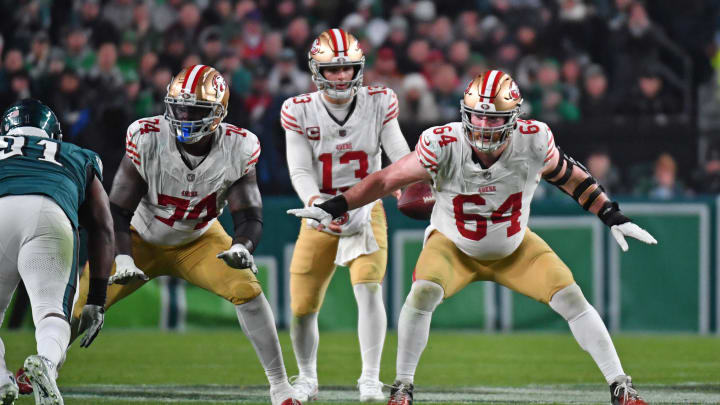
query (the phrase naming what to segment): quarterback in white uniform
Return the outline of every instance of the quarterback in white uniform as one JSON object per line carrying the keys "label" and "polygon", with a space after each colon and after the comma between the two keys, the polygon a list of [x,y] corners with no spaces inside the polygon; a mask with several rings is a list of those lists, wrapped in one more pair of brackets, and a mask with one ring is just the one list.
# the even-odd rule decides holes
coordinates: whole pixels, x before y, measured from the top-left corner
{"label": "quarterback in white uniform", "polygon": [[[117,253],[106,304],[107,308],[142,286],[148,279],[163,275],[176,276],[216,294],[235,304],[240,326],[252,343],[268,377],[273,405],[298,404],[286,375],[273,315],[255,274],[257,270],[252,255],[262,234],[262,203],[256,180],[255,166],[260,154],[260,142],[252,132],[222,122],[227,112],[229,91],[223,78],[214,68],[204,65],[194,65],[184,69],[171,81],[165,101],[167,107],[165,115],[140,119],[129,125],[126,142],[126,155],[114,180],[110,198],[111,211],[114,221]],[[236,233],[231,238],[216,219],[227,204],[231,210]]]}
{"label": "quarterback in white uniform", "polygon": [[[383,149],[393,162],[410,153],[397,121],[399,111],[397,98],[392,90],[384,87],[362,87],[364,57],[356,39],[341,29],[331,29],[324,32],[314,41],[308,56],[312,78],[320,91],[287,99],[282,106],[280,120],[286,132],[288,164],[293,185],[303,203],[308,207],[324,201],[347,189],[368,175],[381,169],[381,155]],[[363,368],[358,383],[361,401],[384,400],[379,379],[380,360],[386,331],[386,315],[382,297],[382,287],[387,261],[387,226],[382,202],[376,199],[369,205],[353,210],[326,227],[303,221],[290,266],[290,292],[292,313],[291,336],[300,374],[293,384],[303,401],[317,398],[318,384],[316,367],[319,338],[317,316],[336,265],[348,266],[358,307],[358,331]]]}
{"label": "quarterback in white uniform", "polygon": [[510,76],[498,70],[490,70],[470,81],[461,103],[462,121],[431,128],[423,132],[413,154],[370,176],[343,194],[316,206],[289,212],[326,225],[349,209],[356,209],[400,187],[419,181],[430,181],[436,202],[426,234],[424,247],[416,265],[415,281],[402,309],[398,323],[398,341],[397,376],[388,405],[408,405],[413,403],[413,379],[420,356],[427,342],[432,312],[440,303],[474,281],[490,280],[547,304],[567,320],[574,336],[582,348],[590,353],[610,386],[612,405],[645,405],[623,370],[608,331],[598,313],[587,301],[568,268],[546,243],[527,227],[531,198],[541,178],[557,186],[605,223],[623,250],[628,248],[625,235],[650,244],[657,243],[652,236],[626,218],[585,168],[563,153],[555,144],[552,133],[544,122],[518,119],[522,98],[519,90]]}

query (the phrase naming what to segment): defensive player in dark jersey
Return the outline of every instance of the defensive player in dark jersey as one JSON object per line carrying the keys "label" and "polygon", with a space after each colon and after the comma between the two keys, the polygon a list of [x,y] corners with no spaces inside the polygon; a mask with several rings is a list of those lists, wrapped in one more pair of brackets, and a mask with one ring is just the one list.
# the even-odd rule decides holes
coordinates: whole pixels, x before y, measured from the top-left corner
{"label": "defensive player in dark jersey", "polygon": [[[24,363],[24,374],[33,386],[36,404],[64,404],[56,383],[57,366],[64,358],[70,337],[69,321],[76,296],[77,274],[78,227],[83,226],[89,233],[88,251],[91,273],[90,293],[80,320],[88,329],[81,343],[84,348],[90,345],[103,325],[106,289],[113,258],[114,234],[108,198],[101,183],[102,165],[98,154],[63,141],[59,123],[52,110],[37,100],[27,99],[16,103],[4,112],[0,121],[0,274],[0,324],[18,282],[23,280],[30,298],[33,318],[36,329],[37,354],[29,356]],[[4,360],[5,348],[0,339],[0,404],[12,404],[18,395],[18,387],[13,375],[7,368]]]}

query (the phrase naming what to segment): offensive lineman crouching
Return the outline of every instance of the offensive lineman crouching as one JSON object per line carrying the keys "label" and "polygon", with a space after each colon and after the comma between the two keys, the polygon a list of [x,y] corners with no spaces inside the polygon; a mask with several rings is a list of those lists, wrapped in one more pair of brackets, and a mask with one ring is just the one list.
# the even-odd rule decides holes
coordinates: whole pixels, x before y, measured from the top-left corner
{"label": "offensive lineman crouching", "polygon": [[[262,232],[262,202],[256,181],[255,166],[260,154],[259,140],[254,134],[244,129],[222,122],[227,113],[229,90],[222,76],[214,68],[204,65],[194,65],[182,70],[168,85],[165,115],[140,119],[129,125],[126,142],[126,153],[113,183],[110,200],[114,222],[117,254],[108,292],[106,309],[139,288],[149,279],[162,275],[173,275],[216,294],[235,304],[240,325],[255,349],[270,383],[272,405],[299,404],[287,379],[272,312],[255,276],[257,271],[252,254],[258,243]],[[235,233],[232,238],[223,230],[217,218],[228,204],[235,227]],[[78,315],[84,296],[80,296],[74,315]],[[81,293],[87,293],[87,284],[83,281]]]}
{"label": "offensive lineman crouching", "polygon": [[490,70],[470,81],[461,103],[462,121],[431,128],[423,132],[413,154],[408,155],[379,172],[373,173],[343,194],[316,206],[287,211],[297,216],[314,219],[326,225],[349,209],[357,208],[408,184],[419,181],[431,181],[435,202],[423,249],[415,269],[415,281],[401,311],[398,326],[397,378],[388,405],[409,405],[413,403],[413,377],[421,354],[427,342],[432,313],[438,305],[473,281],[490,280],[549,305],[568,321],[570,329],[581,347],[590,354],[609,384],[612,405],[645,405],[623,369],[605,325],[595,309],[586,300],[568,268],[544,241],[527,228],[531,198],[541,177],[558,187],[606,224],[622,249],[627,250],[626,235],[650,244],[657,243],[654,238],[623,215],[615,202],[610,201],[594,178],[581,166],[555,146],[552,133],[545,123],[532,120],[518,120],[522,98],[518,88],[510,76],[498,70]]}

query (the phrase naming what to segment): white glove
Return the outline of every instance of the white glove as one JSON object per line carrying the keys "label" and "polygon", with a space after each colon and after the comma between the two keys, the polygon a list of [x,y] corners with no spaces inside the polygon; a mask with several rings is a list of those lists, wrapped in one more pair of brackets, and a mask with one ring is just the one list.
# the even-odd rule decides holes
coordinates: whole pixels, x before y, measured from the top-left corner
{"label": "white glove", "polygon": [[146,281],[150,278],[145,273],[136,266],[131,256],[127,255],[118,255],[115,257],[116,273],[110,277],[107,285],[118,284],[124,285],[134,280],[139,280]]}
{"label": "white glove", "polygon": [[333,219],[331,214],[316,206],[311,206],[313,207],[309,207],[298,209],[293,209],[287,210],[287,213],[302,218],[307,218],[309,221],[314,220],[316,221],[325,227],[329,227]]}
{"label": "white glove", "polygon": [[98,335],[104,323],[104,310],[103,306],[88,304],[83,307],[80,319],[79,330],[82,331],[86,330],[85,335],[80,343],[81,347],[87,348]]}
{"label": "white glove", "polygon": [[628,251],[628,244],[625,239],[625,236],[629,236],[648,244],[657,244],[656,239],[645,230],[641,228],[637,225],[631,222],[627,222],[619,225],[613,225],[610,229],[613,236],[623,251]]}
{"label": "white glove", "polygon": [[246,247],[242,244],[238,243],[239,244],[233,244],[229,249],[218,254],[216,257],[222,259],[230,267],[238,269],[250,269],[256,275],[258,270],[252,255]]}

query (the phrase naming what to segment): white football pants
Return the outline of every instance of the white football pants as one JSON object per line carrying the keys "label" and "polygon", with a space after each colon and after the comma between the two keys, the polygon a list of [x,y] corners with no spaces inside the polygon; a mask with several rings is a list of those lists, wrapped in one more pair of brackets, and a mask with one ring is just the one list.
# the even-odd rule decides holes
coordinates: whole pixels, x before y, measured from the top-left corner
{"label": "white football pants", "polygon": [[31,304],[33,320],[36,325],[49,314],[64,314],[68,320],[76,297],[77,275],[75,259],[76,237],[69,219],[57,203],[49,197],[41,195],[0,196],[0,266],[0,324],[17,285],[21,278],[26,287]]}

